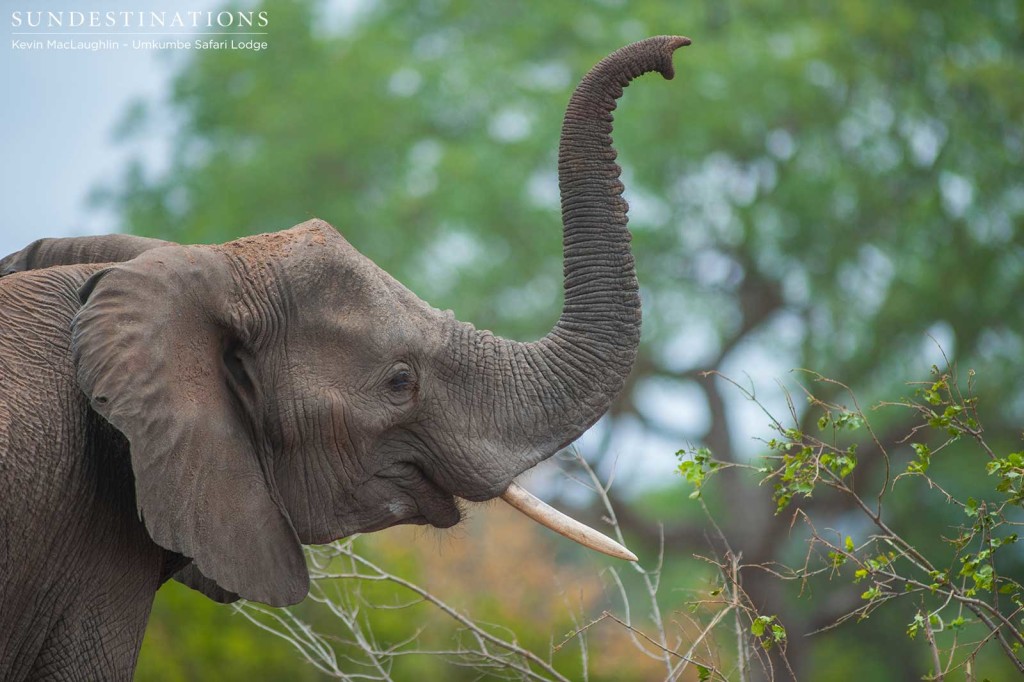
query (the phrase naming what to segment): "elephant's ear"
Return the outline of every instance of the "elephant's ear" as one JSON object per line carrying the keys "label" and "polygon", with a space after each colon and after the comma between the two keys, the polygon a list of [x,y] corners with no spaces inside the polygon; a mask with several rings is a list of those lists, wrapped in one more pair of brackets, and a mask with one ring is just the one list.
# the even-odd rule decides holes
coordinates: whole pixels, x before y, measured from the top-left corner
{"label": "elephant's ear", "polygon": [[229,383],[237,344],[246,342],[243,321],[258,304],[235,285],[227,255],[211,247],[170,247],[154,249],[127,263],[108,268],[93,276],[82,288],[83,305],[74,323],[74,352],[79,384],[97,411],[129,439],[139,513],[155,543],[193,559],[198,570],[224,590],[275,606],[297,603],[307,595],[309,580],[300,544],[291,523],[269,481],[253,440],[254,431]]}

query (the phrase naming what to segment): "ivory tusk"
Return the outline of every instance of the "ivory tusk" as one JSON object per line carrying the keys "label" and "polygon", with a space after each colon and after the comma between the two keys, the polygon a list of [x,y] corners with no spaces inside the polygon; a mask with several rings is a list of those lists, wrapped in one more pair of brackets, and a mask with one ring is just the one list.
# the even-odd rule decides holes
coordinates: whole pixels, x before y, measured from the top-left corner
{"label": "ivory tusk", "polygon": [[533,495],[514,481],[501,498],[511,506],[540,524],[584,546],[613,557],[635,562],[639,560],[637,556],[616,541],[555,509]]}

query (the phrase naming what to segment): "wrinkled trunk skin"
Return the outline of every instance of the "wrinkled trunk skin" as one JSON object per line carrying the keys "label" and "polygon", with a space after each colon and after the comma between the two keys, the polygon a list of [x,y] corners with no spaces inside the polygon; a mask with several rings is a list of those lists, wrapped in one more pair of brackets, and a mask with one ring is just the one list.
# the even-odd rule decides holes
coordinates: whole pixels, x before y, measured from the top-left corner
{"label": "wrinkled trunk skin", "polygon": [[691,41],[683,37],[660,36],[626,46],[604,59],[587,74],[571,97],[563,123],[558,161],[563,227],[565,304],[558,323],[544,338],[530,344],[510,341],[457,322],[453,331],[453,366],[472,367],[475,375],[461,379],[475,405],[470,407],[489,430],[476,445],[471,477],[456,493],[472,499],[487,499],[501,493],[514,477],[576,439],[605,412],[625,382],[635,359],[640,336],[641,310],[622,185],[611,138],[613,109],[629,81],[649,71],[659,71],[667,80],[673,77],[672,53]]}

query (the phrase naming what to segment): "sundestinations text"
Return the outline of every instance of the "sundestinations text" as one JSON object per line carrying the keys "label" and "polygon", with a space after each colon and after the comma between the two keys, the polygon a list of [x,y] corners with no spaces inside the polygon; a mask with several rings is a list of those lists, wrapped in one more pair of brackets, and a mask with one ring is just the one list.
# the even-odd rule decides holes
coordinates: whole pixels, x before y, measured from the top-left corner
{"label": "sundestinations text", "polygon": [[128,10],[94,11],[25,11],[17,10],[10,13],[10,25],[14,28],[186,28],[265,28],[269,26],[269,16],[267,11],[136,11]]}

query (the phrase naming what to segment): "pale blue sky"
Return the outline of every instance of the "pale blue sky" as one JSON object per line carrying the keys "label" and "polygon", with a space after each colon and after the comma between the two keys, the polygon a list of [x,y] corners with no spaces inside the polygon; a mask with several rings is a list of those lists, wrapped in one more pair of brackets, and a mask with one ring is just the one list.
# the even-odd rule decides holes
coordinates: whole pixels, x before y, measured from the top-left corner
{"label": "pale blue sky", "polygon": [[[13,31],[11,13],[17,10],[66,10],[70,4],[45,0],[6,2],[0,18],[4,31],[0,52],[0,90],[3,94],[2,134],[0,141],[0,204],[4,208],[0,226],[0,257],[39,237],[110,232],[115,224],[111,216],[88,210],[86,201],[91,188],[120,173],[128,155],[142,153],[157,165],[165,154],[167,136],[156,135],[131,147],[113,144],[112,131],[130,102],[140,97],[157,102],[167,90],[173,55],[126,49],[110,52],[58,51],[25,51],[12,48]],[[189,0],[185,3],[168,0],[89,0],[72,4],[73,10],[156,10],[211,9],[220,4],[217,0]]]}

